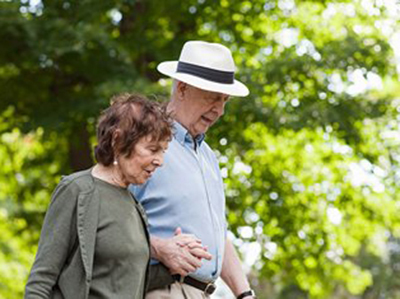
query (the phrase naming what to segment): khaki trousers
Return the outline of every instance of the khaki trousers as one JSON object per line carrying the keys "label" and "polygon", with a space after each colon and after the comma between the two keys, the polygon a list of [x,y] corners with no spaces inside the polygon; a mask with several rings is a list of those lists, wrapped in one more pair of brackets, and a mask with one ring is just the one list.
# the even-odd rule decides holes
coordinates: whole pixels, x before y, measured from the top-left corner
{"label": "khaki trousers", "polygon": [[146,299],[206,299],[211,298],[202,291],[188,285],[179,282],[175,282],[169,286],[156,290],[150,292],[146,294]]}

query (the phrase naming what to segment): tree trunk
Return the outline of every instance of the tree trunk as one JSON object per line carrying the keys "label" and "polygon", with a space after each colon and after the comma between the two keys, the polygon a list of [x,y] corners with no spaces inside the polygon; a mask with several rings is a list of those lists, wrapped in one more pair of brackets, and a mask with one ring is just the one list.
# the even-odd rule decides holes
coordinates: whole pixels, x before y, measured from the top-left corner
{"label": "tree trunk", "polygon": [[72,171],[77,171],[89,168],[93,165],[92,152],[89,140],[89,133],[87,129],[87,125],[84,121],[80,123],[76,124],[73,128],[70,133],[69,140],[69,164]]}

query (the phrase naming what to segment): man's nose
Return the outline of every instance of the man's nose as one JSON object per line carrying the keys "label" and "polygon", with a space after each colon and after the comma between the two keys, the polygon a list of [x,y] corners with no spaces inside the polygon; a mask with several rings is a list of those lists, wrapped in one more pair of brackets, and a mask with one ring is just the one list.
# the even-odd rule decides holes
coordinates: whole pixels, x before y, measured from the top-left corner
{"label": "man's nose", "polygon": [[224,113],[225,102],[222,100],[217,102],[216,102],[214,106],[214,110],[218,113],[218,116],[222,116]]}

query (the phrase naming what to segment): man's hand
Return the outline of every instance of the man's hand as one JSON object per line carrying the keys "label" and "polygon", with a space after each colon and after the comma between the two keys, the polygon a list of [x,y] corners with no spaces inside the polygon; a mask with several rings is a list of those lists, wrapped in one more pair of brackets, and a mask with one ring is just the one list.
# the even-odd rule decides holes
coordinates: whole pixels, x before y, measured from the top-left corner
{"label": "man's hand", "polygon": [[175,232],[175,237],[168,239],[163,239],[151,236],[151,249],[152,257],[155,258],[164,264],[170,270],[171,274],[178,274],[182,276],[185,276],[194,271],[201,266],[201,259],[205,258],[205,259],[209,260],[213,257],[208,253],[206,248],[201,245],[201,240],[192,235],[182,233],[179,227]]}

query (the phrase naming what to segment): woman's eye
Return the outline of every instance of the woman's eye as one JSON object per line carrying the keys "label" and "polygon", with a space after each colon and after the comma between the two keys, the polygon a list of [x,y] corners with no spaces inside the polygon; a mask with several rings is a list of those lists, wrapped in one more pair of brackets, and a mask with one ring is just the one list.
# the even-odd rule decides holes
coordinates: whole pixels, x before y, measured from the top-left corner
{"label": "woman's eye", "polygon": [[158,148],[150,148],[151,152],[153,153],[157,153],[158,152]]}

